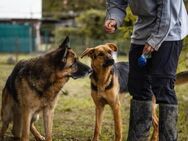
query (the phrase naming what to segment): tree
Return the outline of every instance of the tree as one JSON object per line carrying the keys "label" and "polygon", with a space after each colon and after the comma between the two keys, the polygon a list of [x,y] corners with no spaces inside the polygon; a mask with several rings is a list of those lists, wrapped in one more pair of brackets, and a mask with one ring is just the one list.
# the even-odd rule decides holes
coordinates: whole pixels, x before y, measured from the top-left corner
{"label": "tree", "polygon": [[81,13],[79,17],[77,19],[79,27],[80,26],[79,28],[85,36],[90,38],[99,39],[105,38],[105,35],[103,27],[105,16],[105,12],[100,10],[91,9],[91,10],[86,11]]}
{"label": "tree", "polygon": [[46,17],[61,18],[64,12],[65,13],[72,11],[78,13],[82,12],[83,11],[91,9],[95,9],[104,10],[105,8],[105,0],[43,0],[43,17]]}

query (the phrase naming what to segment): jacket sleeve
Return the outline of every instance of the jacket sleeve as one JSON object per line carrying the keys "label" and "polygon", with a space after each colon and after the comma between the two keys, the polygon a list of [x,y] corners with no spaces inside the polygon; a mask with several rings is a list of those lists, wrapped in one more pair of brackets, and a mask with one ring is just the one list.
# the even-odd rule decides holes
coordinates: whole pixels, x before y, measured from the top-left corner
{"label": "jacket sleeve", "polygon": [[153,47],[156,51],[158,50],[162,43],[166,38],[168,35],[170,31],[176,23],[178,16],[178,11],[174,9],[177,9],[177,2],[174,2],[177,0],[157,0],[157,5],[158,3],[157,10],[157,15],[155,25],[152,31],[150,36],[149,37],[146,42],[147,43]]}
{"label": "jacket sleeve", "polygon": [[126,14],[125,9],[127,8],[128,4],[127,0],[108,0],[106,1],[107,5],[106,19],[112,19],[116,20],[117,24],[117,26],[120,26],[123,22],[124,18]]}

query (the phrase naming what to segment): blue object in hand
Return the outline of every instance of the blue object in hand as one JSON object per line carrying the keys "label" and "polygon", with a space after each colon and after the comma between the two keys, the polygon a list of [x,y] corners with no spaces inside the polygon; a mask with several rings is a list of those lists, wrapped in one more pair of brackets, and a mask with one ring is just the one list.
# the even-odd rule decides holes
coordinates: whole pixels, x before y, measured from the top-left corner
{"label": "blue object in hand", "polygon": [[144,67],[147,63],[147,59],[152,57],[151,56],[150,54],[142,54],[138,59],[138,64],[140,67]]}

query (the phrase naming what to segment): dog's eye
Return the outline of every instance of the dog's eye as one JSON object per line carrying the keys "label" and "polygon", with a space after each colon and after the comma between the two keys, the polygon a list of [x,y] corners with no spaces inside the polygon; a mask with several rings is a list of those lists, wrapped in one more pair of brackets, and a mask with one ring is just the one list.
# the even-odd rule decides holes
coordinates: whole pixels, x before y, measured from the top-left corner
{"label": "dog's eye", "polygon": [[108,51],[109,54],[112,54],[112,51]]}
{"label": "dog's eye", "polygon": [[72,64],[68,67],[71,68],[72,68],[74,64]]}
{"label": "dog's eye", "polygon": [[77,59],[76,57],[73,63],[74,64],[72,64],[68,67],[71,68],[76,64]]}
{"label": "dog's eye", "polygon": [[99,53],[98,56],[104,56],[104,53]]}

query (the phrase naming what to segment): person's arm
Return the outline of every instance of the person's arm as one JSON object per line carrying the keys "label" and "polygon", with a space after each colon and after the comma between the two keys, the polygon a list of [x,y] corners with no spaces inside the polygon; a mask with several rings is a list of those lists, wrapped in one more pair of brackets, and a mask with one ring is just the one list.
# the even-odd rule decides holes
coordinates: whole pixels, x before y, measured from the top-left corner
{"label": "person's arm", "polygon": [[125,9],[127,8],[128,4],[127,0],[106,0],[107,4],[107,7],[106,20],[115,20],[117,24],[117,26],[120,26],[123,22],[124,18],[126,14]]}
{"label": "person's arm", "polygon": [[166,38],[168,35],[170,31],[176,23],[178,16],[178,12],[179,4],[178,6],[180,0],[158,0],[156,1],[158,5],[157,12],[157,16],[155,25],[153,31],[152,31],[150,36],[146,42],[146,44],[150,45],[152,47],[157,51],[162,43]]}

